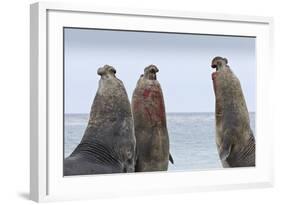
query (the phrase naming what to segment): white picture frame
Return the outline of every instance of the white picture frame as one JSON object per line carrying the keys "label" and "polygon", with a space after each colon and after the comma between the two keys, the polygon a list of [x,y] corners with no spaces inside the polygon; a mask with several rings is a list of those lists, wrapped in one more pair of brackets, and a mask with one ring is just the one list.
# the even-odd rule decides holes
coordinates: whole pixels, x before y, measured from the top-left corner
{"label": "white picture frame", "polygon": [[[31,77],[30,90],[31,94],[30,115],[31,120],[30,149],[30,198],[35,201],[70,200],[74,199],[138,195],[145,194],[170,193],[194,191],[217,190],[239,188],[268,187],[273,185],[273,135],[270,123],[272,119],[271,101],[272,97],[271,91],[272,63],[272,37],[273,19],[269,17],[243,16],[174,11],[140,10],[113,8],[96,8],[95,5],[87,4],[53,3],[40,2],[31,5],[30,16],[30,61]],[[200,171],[165,173],[148,173],[104,175],[69,177],[63,177],[63,136],[62,129],[63,117],[62,106],[63,90],[62,86],[63,72],[62,31],[64,27],[77,27],[145,31],[155,31],[220,35],[247,36],[256,36],[257,76],[257,101],[256,130],[257,139],[256,168],[242,168]]]}

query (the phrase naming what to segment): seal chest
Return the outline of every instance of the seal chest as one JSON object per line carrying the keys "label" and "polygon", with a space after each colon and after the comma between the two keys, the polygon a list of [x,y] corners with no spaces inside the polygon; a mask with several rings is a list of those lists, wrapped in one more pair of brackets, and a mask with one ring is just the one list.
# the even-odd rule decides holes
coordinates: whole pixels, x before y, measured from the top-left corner
{"label": "seal chest", "polygon": [[134,172],[135,162],[135,149],[136,143],[133,126],[133,120],[130,105],[126,91],[122,82],[115,76],[116,70],[111,66],[106,65],[98,69],[98,73],[101,77],[98,90],[91,108],[89,121],[83,137],[80,143],[69,157],[64,160],[64,175],[102,174],[109,173]]}
{"label": "seal chest", "polygon": [[132,110],[133,114],[135,131],[137,151],[137,155],[136,166],[135,170],[138,172],[145,171],[163,171],[168,169],[169,153],[169,138],[166,123],[166,118],[164,101],[161,87],[159,83],[156,78],[156,73],[159,71],[157,67],[152,64],[144,69],[144,74],[140,78],[134,91],[132,99]]}
{"label": "seal chest", "polygon": [[213,85],[215,94],[215,108],[216,130],[216,142],[218,151],[223,167],[240,167],[255,166],[255,140],[250,125],[249,115],[245,100],[239,80],[235,75],[227,64],[228,63],[227,59],[220,57],[215,57],[212,61],[212,68],[216,69],[216,72],[212,74]]}

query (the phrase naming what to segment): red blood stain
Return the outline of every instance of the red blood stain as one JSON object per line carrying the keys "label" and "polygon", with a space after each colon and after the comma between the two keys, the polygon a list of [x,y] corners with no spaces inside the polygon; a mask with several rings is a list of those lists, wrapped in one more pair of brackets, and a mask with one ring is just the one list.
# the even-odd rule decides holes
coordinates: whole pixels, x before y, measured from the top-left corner
{"label": "red blood stain", "polygon": [[165,123],[165,109],[163,100],[163,96],[161,90],[161,88],[157,86],[153,86],[144,89],[141,91],[143,98],[136,98],[136,99],[133,103],[133,105],[135,112],[143,113],[143,118],[153,124],[158,123]]}
{"label": "red blood stain", "polygon": [[147,98],[149,96],[150,92],[150,90],[146,89],[145,89],[143,93],[144,98]]}
{"label": "red blood stain", "polygon": [[213,73],[212,74],[212,80],[215,80],[217,74],[215,72]]}
{"label": "red blood stain", "polygon": [[212,72],[212,76],[214,91],[216,95],[216,91],[218,84],[218,83],[216,79],[217,78],[217,74],[215,71],[213,74]]}
{"label": "red blood stain", "polygon": [[150,98],[149,100],[153,103],[151,103],[147,106],[146,107],[146,111],[149,115],[149,119],[153,121],[151,122],[160,122],[165,120],[165,110],[164,106],[163,97],[160,88],[156,87],[158,88],[150,90]]}

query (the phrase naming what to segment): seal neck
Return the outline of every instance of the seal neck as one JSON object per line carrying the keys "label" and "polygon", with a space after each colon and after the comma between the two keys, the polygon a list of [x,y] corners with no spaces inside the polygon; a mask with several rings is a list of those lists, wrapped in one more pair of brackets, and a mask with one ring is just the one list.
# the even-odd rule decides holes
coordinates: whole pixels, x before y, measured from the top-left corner
{"label": "seal neck", "polygon": [[83,156],[89,160],[93,162],[96,162],[100,164],[108,164],[118,166],[122,167],[121,166],[121,161],[120,161],[117,153],[111,148],[102,143],[97,140],[92,140],[94,141],[85,141],[80,143],[72,154],[73,155],[75,155],[77,153],[82,153]]}

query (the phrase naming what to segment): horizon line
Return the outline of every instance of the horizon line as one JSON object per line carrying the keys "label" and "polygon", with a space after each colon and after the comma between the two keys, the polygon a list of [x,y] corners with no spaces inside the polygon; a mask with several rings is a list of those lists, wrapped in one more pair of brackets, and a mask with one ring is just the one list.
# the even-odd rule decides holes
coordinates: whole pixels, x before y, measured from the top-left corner
{"label": "horizon line", "polygon": [[[191,112],[185,111],[187,112],[166,112],[166,114],[177,114],[192,113],[216,113],[213,111],[201,111],[193,112],[195,111]],[[74,112],[76,113],[63,113],[66,114],[91,114],[89,113],[78,113]],[[256,111],[250,111],[247,113],[256,113]]]}

